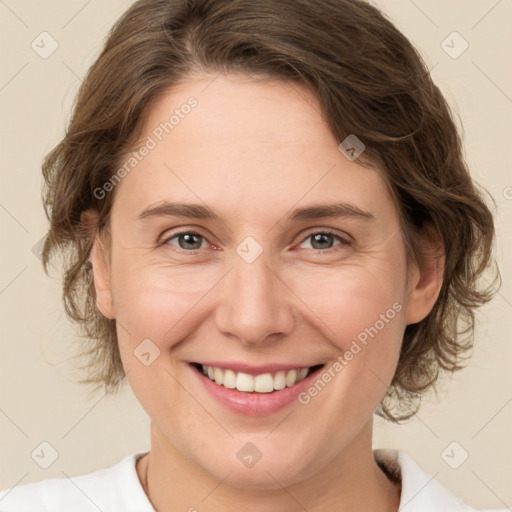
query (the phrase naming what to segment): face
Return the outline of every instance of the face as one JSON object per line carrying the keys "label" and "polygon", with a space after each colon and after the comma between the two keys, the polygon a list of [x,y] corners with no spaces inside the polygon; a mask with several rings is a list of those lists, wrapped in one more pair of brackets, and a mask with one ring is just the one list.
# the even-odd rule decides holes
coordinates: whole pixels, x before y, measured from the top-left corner
{"label": "face", "polygon": [[428,310],[418,271],[407,265],[397,209],[381,174],[343,156],[320,113],[320,105],[304,86],[277,82],[256,82],[239,75],[197,78],[162,96],[152,107],[139,149],[116,185],[111,220],[110,267],[106,268],[95,250],[95,279],[99,309],[104,315],[116,319],[122,361],[133,391],[151,418],[153,427],[163,445],[221,481],[229,471],[233,485],[261,487],[272,486],[268,473],[285,486],[315,475],[368,436],[373,411],[382,399],[395,371],[405,325],[423,318]]}

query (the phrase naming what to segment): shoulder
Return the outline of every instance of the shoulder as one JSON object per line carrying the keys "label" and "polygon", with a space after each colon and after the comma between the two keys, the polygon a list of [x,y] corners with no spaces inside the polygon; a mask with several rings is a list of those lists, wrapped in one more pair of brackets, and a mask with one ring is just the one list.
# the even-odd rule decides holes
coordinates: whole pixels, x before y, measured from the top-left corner
{"label": "shoulder", "polygon": [[374,453],[374,457],[381,467],[392,476],[400,480],[402,486],[399,509],[404,511],[425,512],[476,512],[476,510],[467,504],[463,500],[447,489],[433,476],[426,474],[418,465],[405,451],[399,450],[377,449]]}
{"label": "shoulder", "polygon": [[0,512],[61,512],[73,510],[84,512],[101,510],[105,512],[124,511],[155,512],[142,488],[135,469],[136,460],[144,454],[135,453],[127,456],[115,465],[86,474],[73,477],[47,479],[39,482],[16,486],[0,491]]}

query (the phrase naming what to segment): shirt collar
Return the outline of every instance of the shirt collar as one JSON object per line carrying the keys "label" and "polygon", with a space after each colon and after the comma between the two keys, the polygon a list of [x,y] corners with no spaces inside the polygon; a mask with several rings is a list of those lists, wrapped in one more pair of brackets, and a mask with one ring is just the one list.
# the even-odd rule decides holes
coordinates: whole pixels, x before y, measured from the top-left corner
{"label": "shirt collar", "polygon": [[374,453],[374,458],[381,468],[387,473],[390,478],[401,482],[401,492],[399,508],[399,512],[469,512],[475,510],[446,488],[436,479],[437,473],[432,476],[425,473],[404,450],[376,449]]}

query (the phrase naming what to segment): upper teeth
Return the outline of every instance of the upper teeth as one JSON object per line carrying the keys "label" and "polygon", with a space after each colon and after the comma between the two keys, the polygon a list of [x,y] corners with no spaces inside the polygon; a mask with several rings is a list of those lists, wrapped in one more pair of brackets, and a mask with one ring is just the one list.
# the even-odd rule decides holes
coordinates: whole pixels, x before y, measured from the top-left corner
{"label": "upper teeth", "polygon": [[202,369],[203,373],[216,383],[225,387],[244,392],[252,392],[267,393],[289,387],[303,379],[308,374],[308,368],[294,369],[286,371],[279,371],[274,374],[266,373],[255,376],[241,372],[237,373],[231,370],[202,365]]}

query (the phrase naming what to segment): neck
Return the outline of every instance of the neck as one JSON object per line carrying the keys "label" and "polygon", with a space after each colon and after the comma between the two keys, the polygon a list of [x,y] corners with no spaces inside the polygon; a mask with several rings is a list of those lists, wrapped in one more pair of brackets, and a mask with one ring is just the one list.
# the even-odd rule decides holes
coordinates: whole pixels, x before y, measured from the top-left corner
{"label": "neck", "polygon": [[314,512],[333,510],[341,512],[352,511],[396,512],[399,506],[400,494],[400,484],[391,481],[382,471],[374,460],[371,442],[372,422],[370,421],[355,439],[319,472],[310,478],[285,488],[270,482],[269,488],[251,489],[236,487],[229,484],[229,471],[223,480],[217,479],[183,455],[167,440],[155,425],[151,423],[151,452],[138,461],[136,470],[145,492],[157,512],[168,512],[172,510],[199,511],[206,509],[210,512],[235,512],[242,508],[248,512],[262,511],[266,508],[275,512],[305,511]]}

